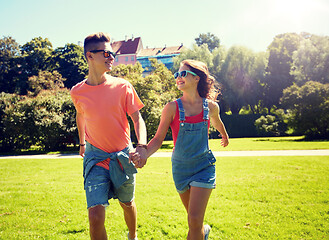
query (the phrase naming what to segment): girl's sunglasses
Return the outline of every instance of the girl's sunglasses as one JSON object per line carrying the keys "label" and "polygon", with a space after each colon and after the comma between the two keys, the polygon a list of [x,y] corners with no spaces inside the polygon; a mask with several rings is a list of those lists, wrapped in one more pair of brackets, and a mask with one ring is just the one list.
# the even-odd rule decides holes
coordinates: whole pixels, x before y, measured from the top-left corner
{"label": "girl's sunglasses", "polygon": [[174,78],[177,79],[179,77],[186,77],[187,75],[187,73],[189,73],[193,75],[193,76],[197,76],[197,74],[193,72],[186,70],[184,70],[180,72],[176,72],[174,75]]}
{"label": "girl's sunglasses", "polygon": [[111,55],[115,60],[116,54],[116,53],[106,50],[92,50],[89,52],[95,53],[99,52],[103,52],[104,59],[105,58],[109,58]]}

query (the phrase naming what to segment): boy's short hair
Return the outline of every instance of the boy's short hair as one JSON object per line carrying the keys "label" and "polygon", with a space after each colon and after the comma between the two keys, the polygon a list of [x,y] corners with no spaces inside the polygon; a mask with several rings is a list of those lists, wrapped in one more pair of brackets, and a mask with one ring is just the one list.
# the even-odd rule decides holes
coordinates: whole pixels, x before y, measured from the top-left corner
{"label": "boy's short hair", "polygon": [[91,34],[86,37],[84,41],[84,55],[87,61],[86,53],[91,50],[95,50],[95,49],[99,43],[106,42],[110,42],[111,39],[109,34],[101,32],[96,33],[92,34]]}

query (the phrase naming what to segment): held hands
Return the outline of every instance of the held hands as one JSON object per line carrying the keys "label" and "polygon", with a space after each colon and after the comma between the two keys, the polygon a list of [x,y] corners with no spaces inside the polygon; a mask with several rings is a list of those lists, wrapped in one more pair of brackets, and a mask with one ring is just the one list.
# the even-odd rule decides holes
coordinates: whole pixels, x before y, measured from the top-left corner
{"label": "held hands", "polygon": [[140,168],[144,167],[147,161],[147,152],[146,145],[137,145],[135,152],[130,152],[129,155],[129,159],[134,163],[136,168]]}

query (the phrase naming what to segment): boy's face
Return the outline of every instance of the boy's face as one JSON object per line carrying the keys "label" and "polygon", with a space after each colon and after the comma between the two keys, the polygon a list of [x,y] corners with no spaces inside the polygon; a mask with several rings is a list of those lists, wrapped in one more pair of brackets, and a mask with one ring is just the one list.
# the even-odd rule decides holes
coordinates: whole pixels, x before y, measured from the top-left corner
{"label": "boy's face", "polygon": [[[91,56],[92,57],[88,60],[91,61],[93,67],[97,68],[97,71],[102,71],[107,72],[112,70],[112,66],[114,62],[114,59],[112,55],[110,53],[110,56],[108,58],[104,57],[104,52],[100,51],[102,52],[93,52],[95,53],[90,52]],[[96,49],[92,49],[95,50],[101,50],[113,52],[110,42],[102,42],[97,45]]]}

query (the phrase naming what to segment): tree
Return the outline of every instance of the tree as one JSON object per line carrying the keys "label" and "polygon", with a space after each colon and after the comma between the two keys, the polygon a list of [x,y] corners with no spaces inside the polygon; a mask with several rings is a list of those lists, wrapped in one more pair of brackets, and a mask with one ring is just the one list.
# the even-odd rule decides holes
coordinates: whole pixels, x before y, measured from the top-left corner
{"label": "tree", "polygon": [[198,46],[202,46],[203,44],[207,44],[208,48],[210,52],[213,52],[214,49],[219,47],[220,45],[220,39],[216,36],[214,35],[209,32],[206,34],[200,34],[199,37],[195,38],[196,43]]}
{"label": "tree", "polygon": [[58,71],[66,80],[64,83],[66,88],[71,88],[77,83],[83,80],[86,76],[88,72],[88,66],[84,56],[83,48],[75,44],[66,44],[65,47],[62,47],[55,49],[52,59],[52,65],[55,65],[54,70]]}
{"label": "tree", "polygon": [[43,39],[42,37],[36,37],[38,38],[34,38],[29,42],[28,42],[22,46],[21,50],[22,52],[22,56],[24,61],[22,61],[22,68],[27,76],[29,77],[38,75],[38,72],[46,70],[51,69],[51,66],[49,64],[51,55],[53,51],[52,45],[48,38]]}
{"label": "tree", "polygon": [[51,42],[47,38],[43,39],[42,37],[38,37],[31,40],[31,41],[25,44],[21,47],[22,55],[19,59],[20,71],[19,81],[17,85],[20,94],[26,94],[26,90],[28,89],[28,78],[32,76],[38,76],[39,71],[43,71],[50,70],[53,68],[50,63],[51,56],[53,51]]}
{"label": "tree", "polygon": [[306,39],[303,39],[298,50],[294,52],[293,57],[293,62],[291,74],[295,77],[296,81],[300,86],[304,84],[308,81],[316,81],[322,83],[329,83],[329,36],[322,36],[312,35],[308,34]]}
{"label": "tree", "polygon": [[0,101],[1,127],[0,150],[5,151],[28,149],[33,145],[38,146],[44,150],[62,150],[69,144],[77,142],[77,131],[75,121],[75,109],[70,97],[70,94],[67,88],[52,90],[43,90],[36,96],[20,96],[13,94],[2,94],[3,99]]}
{"label": "tree", "polygon": [[198,60],[204,62],[208,67],[210,70],[213,66],[213,55],[209,50],[207,46],[208,45],[204,45],[198,46],[194,44],[192,48],[193,49],[186,49],[182,51],[180,55],[176,56],[173,60],[174,62],[173,70],[176,71],[178,70],[182,61],[188,59]]}
{"label": "tree", "polygon": [[222,94],[224,99],[228,104],[233,114],[238,114],[241,108],[248,105],[253,108],[261,98],[261,95],[263,91],[262,87],[260,83],[264,75],[265,58],[265,54],[256,54],[244,47],[238,46],[234,46],[229,49],[224,63],[221,70],[221,74]]}
{"label": "tree", "polygon": [[17,80],[19,65],[18,67],[17,59],[20,55],[20,51],[19,44],[11,37],[3,37],[0,41],[0,92],[14,93],[15,89]]}
{"label": "tree", "polygon": [[60,74],[56,71],[51,72],[45,71],[40,71],[38,75],[39,76],[33,76],[28,79],[29,89],[31,92],[33,96],[35,96],[39,94],[42,90],[59,90],[60,88],[64,88],[64,81],[67,79],[62,78],[61,74]]}
{"label": "tree", "polygon": [[312,81],[307,81],[304,85],[300,87],[294,84],[283,91],[283,95],[281,99],[281,103],[285,108],[290,110],[292,114],[289,118],[288,125],[294,129],[296,134],[301,134],[305,135],[309,138],[322,138],[329,139],[329,84],[322,84],[318,82]]}
{"label": "tree", "polygon": [[[144,103],[145,107],[141,109],[141,114],[146,123],[148,134],[148,138],[152,138],[155,134],[160,121],[161,114],[163,109],[164,105],[178,97],[178,91],[176,87],[175,82],[173,75],[171,71],[167,69],[163,63],[159,62],[155,59],[150,59],[152,68],[153,70],[150,75],[149,75],[144,78],[142,75],[143,69],[139,63],[132,65],[119,65],[113,68],[113,70],[109,73],[113,76],[121,77],[131,82],[143,103]],[[134,132],[132,130],[132,136],[134,136]]]}
{"label": "tree", "polygon": [[290,73],[293,61],[293,54],[299,47],[300,42],[302,38],[301,36],[295,33],[284,33],[276,36],[268,48],[268,52],[269,56],[268,63],[266,70],[267,74],[265,79],[264,84],[266,90],[265,95],[266,98],[264,103],[269,111],[273,105],[278,106],[280,98],[284,89],[290,86],[294,83],[294,77]]}

